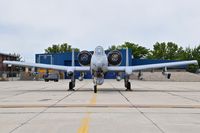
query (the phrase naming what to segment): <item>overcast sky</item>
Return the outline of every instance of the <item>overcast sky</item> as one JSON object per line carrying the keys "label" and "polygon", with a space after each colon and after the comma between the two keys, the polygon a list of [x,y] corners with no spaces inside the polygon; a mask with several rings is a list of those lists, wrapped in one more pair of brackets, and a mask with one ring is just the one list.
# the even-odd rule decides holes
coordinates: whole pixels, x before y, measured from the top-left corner
{"label": "overcast sky", "polygon": [[45,48],[51,45],[66,42],[80,49],[93,50],[97,45],[101,45],[105,48],[113,44],[120,44],[126,41],[128,41],[140,44],[148,48],[151,48],[155,42],[172,41],[184,47],[189,46],[195,47],[193,46],[200,44],[200,0],[0,0],[0,52],[7,53],[19,53],[24,57],[26,61],[33,62],[36,53],[43,53]]}

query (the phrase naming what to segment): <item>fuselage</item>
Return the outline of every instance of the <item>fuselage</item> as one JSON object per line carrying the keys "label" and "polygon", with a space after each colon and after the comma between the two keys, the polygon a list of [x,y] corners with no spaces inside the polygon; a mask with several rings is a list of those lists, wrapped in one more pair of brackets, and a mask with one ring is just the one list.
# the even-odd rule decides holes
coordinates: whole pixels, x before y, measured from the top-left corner
{"label": "fuselage", "polygon": [[107,72],[108,68],[108,62],[107,55],[106,55],[104,50],[103,47],[99,46],[97,47],[96,47],[93,55],[92,55],[90,67],[91,67],[91,73],[93,76],[94,82],[99,85],[103,84],[104,74]]}

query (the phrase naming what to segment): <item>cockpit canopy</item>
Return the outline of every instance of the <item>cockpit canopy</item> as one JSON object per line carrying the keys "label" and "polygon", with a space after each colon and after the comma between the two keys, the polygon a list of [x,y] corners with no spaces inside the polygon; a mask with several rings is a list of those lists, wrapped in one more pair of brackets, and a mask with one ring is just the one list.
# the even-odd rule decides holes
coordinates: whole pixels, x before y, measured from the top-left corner
{"label": "cockpit canopy", "polygon": [[97,55],[103,55],[104,54],[104,50],[102,46],[97,46],[95,49],[94,54]]}

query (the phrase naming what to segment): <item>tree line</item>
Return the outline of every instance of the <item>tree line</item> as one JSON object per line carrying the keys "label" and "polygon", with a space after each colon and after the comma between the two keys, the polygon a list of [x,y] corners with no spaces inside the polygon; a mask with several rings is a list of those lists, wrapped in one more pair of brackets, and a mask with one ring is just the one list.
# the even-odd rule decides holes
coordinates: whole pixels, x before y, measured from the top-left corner
{"label": "tree line", "polygon": [[[200,66],[200,45],[197,46],[193,48],[189,47],[185,47],[185,48],[173,42],[157,42],[153,45],[153,49],[149,49],[145,47],[135,43],[129,42],[124,42],[124,43],[117,45],[113,45],[109,46],[107,50],[118,50],[126,48],[128,48],[132,50],[133,57],[139,59],[154,59],[173,60],[197,60],[199,63]],[[54,44],[46,49],[45,48],[45,53],[56,53],[71,52],[72,50],[72,46],[66,43],[61,43],[63,44]],[[77,48],[75,48],[75,51],[81,51]],[[192,65],[191,67],[195,67],[196,70],[196,68],[197,67]]]}
{"label": "tree line", "polygon": [[[71,52],[72,50],[72,46],[67,43],[64,43],[60,44],[54,44],[51,46],[45,49],[45,53],[58,53]],[[75,48],[73,49],[77,52],[81,51],[77,48]]]}
{"label": "tree line", "polygon": [[108,48],[110,50],[115,50],[119,49],[126,48],[132,49],[133,53],[132,53],[134,58],[145,59],[155,59],[172,60],[198,60],[199,64],[200,62],[200,45],[197,46],[193,48],[189,47],[183,48],[183,47],[176,44],[177,43],[169,42],[160,42],[162,43],[157,42],[153,45],[153,49],[151,50],[145,47],[138,44],[133,43],[129,42],[125,42],[125,43],[118,45],[113,45]]}
{"label": "tree line", "polygon": [[157,42],[153,45],[153,49],[152,50],[142,46],[141,45],[129,42],[125,42],[125,43],[118,45],[112,45],[107,49],[112,50],[116,50],[124,48],[127,48],[132,49],[133,52],[132,53],[134,58],[143,59],[153,59],[172,60],[197,60],[199,64],[199,66],[195,65],[189,65],[187,68],[188,71],[192,72],[196,72],[200,65],[200,45],[193,47],[195,48],[187,47],[183,48],[183,47],[176,44],[177,43],[169,42],[160,42],[162,43]]}

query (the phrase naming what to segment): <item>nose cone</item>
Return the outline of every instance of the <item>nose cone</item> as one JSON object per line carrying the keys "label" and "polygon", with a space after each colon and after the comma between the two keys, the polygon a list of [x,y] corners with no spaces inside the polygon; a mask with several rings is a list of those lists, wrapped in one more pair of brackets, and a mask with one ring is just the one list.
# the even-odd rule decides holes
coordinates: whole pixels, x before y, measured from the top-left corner
{"label": "nose cone", "polygon": [[102,63],[103,62],[97,61],[96,65],[99,69],[100,68],[103,66]]}

